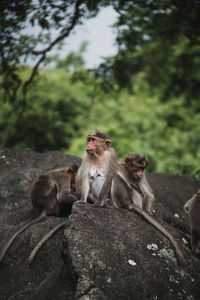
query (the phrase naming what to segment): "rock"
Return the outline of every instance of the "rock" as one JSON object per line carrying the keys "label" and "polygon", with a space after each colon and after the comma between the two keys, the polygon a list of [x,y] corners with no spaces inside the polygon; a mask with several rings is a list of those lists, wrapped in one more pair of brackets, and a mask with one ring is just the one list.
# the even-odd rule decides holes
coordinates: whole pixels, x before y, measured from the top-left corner
{"label": "rock", "polygon": [[[156,195],[155,208],[155,218],[161,222],[164,227],[170,231],[178,242],[186,260],[186,267],[179,266],[170,242],[159,232],[139,216],[128,210],[109,208],[98,208],[91,204],[82,204],[78,203],[74,205],[66,227],[61,229],[49,239],[45,245],[41,248],[32,264],[27,265],[27,259],[32,249],[45,233],[56,224],[61,222],[64,218],[48,217],[43,222],[33,225],[20,235],[9,249],[0,266],[1,283],[0,288],[0,300],[57,299],[103,300],[172,299],[199,300],[200,288],[199,284],[200,274],[200,259],[193,254],[187,234],[189,233],[188,218],[183,209],[184,204],[200,187],[200,182],[194,178],[167,174],[148,174],[147,177]],[[0,154],[0,235],[1,247],[15,230],[23,224],[26,219],[31,218],[33,214],[30,198],[30,178],[34,179],[44,171],[82,162],[79,158],[63,154],[57,151],[46,153],[37,153],[28,149],[21,150],[9,149],[1,149]]]}

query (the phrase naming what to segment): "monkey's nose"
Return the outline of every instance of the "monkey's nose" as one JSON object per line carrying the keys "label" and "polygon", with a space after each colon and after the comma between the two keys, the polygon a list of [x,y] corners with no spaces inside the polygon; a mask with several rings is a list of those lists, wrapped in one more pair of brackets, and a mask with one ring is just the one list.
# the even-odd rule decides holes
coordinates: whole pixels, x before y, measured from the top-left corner
{"label": "monkey's nose", "polygon": [[141,179],[143,176],[143,174],[139,174],[137,175],[138,179]]}

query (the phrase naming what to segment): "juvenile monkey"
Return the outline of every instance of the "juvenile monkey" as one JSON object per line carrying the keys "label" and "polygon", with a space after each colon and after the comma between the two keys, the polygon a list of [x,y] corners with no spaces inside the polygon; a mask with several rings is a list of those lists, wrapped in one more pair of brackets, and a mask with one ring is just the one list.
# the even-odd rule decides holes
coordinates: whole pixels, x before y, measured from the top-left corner
{"label": "juvenile monkey", "polygon": [[[159,223],[149,215],[154,199],[154,196],[151,188],[143,174],[143,169],[146,165],[147,161],[146,157],[143,157],[136,153],[133,153],[128,155],[121,161],[120,166],[120,171],[114,177],[112,181],[110,194],[113,205],[117,208],[123,208],[128,209],[138,214],[143,217],[146,221],[152,225],[168,238],[171,242],[175,250],[177,257],[179,263],[183,265],[185,262],[182,252],[181,252],[177,243],[171,234]],[[137,169],[142,168],[139,170]]]}
{"label": "juvenile monkey", "polygon": [[[70,167],[57,169],[49,171],[39,176],[33,184],[31,191],[31,198],[33,207],[40,216],[28,221],[14,233],[4,246],[0,254],[0,262],[2,261],[8,249],[11,245],[17,236],[30,226],[38,222],[39,222],[47,216],[52,216],[50,215],[58,216],[62,216],[66,209],[66,207],[71,205],[78,199],[75,192],[75,183],[76,175],[78,170],[78,166],[74,164]],[[56,228],[59,229],[60,227]]]}
{"label": "juvenile monkey", "polygon": [[132,189],[132,197],[130,198],[134,199],[134,204],[135,204],[146,212],[151,215],[152,213],[152,206],[155,199],[152,189],[148,182],[144,173],[143,173],[148,164],[148,158],[137,153],[130,153],[124,158],[120,161],[120,167],[119,175],[121,172],[121,176],[126,180],[128,186]]}
{"label": "juvenile monkey", "polygon": [[184,206],[184,208],[185,212],[189,215],[190,225],[191,244],[192,248],[195,253],[196,254],[200,254],[200,190],[198,190],[196,194],[194,194],[192,198],[187,201]]}
{"label": "juvenile monkey", "polygon": [[110,189],[112,179],[115,174],[118,167],[117,163],[114,149],[110,147],[111,143],[106,134],[102,132],[98,131],[91,131],[87,138],[87,143],[85,151],[83,157],[82,163],[78,171],[76,184],[77,190],[81,197],[81,202],[87,202],[88,197],[89,193],[96,205],[101,206],[105,205],[105,202]]}

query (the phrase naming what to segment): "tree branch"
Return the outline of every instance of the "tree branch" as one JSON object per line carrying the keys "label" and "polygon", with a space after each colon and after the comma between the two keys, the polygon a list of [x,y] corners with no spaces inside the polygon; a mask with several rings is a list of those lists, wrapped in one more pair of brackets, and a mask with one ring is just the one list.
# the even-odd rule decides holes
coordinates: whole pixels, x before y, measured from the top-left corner
{"label": "tree branch", "polygon": [[32,50],[32,54],[37,55],[42,55],[35,66],[34,66],[31,74],[27,81],[23,84],[23,92],[25,96],[27,90],[27,86],[32,82],[34,77],[37,72],[39,66],[44,59],[45,59],[46,53],[50,51],[58,42],[62,40],[69,35],[72,30],[76,24],[80,16],[80,7],[82,3],[82,1],[81,0],[77,0],[76,2],[74,14],[72,19],[71,24],[64,32],[53,41],[49,44],[49,46],[40,51]]}
{"label": "tree branch", "polygon": [[27,87],[32,81],[34,77],[37,72],[37,70],[40,64],[45,58],[45,52],[38,61],[37,63],[33,68],[30,76],[26,82],[25,80],[25,83],[23,85],[23,93],[26,94]]}
{"label": "tree branch", "polygon": [[51,50],[54,46],[56,44],[60,41],[62,40],[69,35],[69,34],[74,27],[77,22],[78,18],[80,17],[79,6],[80,6],[82,1],[81,0],[77,0],[75,7],[75,10],[74,15],[72,19],[71,25],[59,36],[53,41],[49,44],[50,45],[42,50],[36,51],[38,50],[34,50],[31,52],[35,55],[40,55],[46,53]]}

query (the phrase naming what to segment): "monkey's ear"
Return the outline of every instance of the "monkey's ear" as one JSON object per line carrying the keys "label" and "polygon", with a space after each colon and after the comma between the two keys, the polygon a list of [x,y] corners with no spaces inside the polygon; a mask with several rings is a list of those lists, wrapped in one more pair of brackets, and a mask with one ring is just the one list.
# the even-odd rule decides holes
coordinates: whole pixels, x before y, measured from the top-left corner
{"label": "monkey's ear", "polygon": [[73,169],[72,168],[68,168],[66,172],[69,176],[70,173],[70,176],[73,172]]}
{"label": "monkey's ear", "polygon": [[130,158],[129,157],[125,157],[125,160],[124,160],[126,164],[129,164],[130,162]]}
{"label": "monkey's ear", "polygon": [[105,141],[104,142],[107,147],[109,147],[111,145],[111,141],[109,139],[105,139]]}

